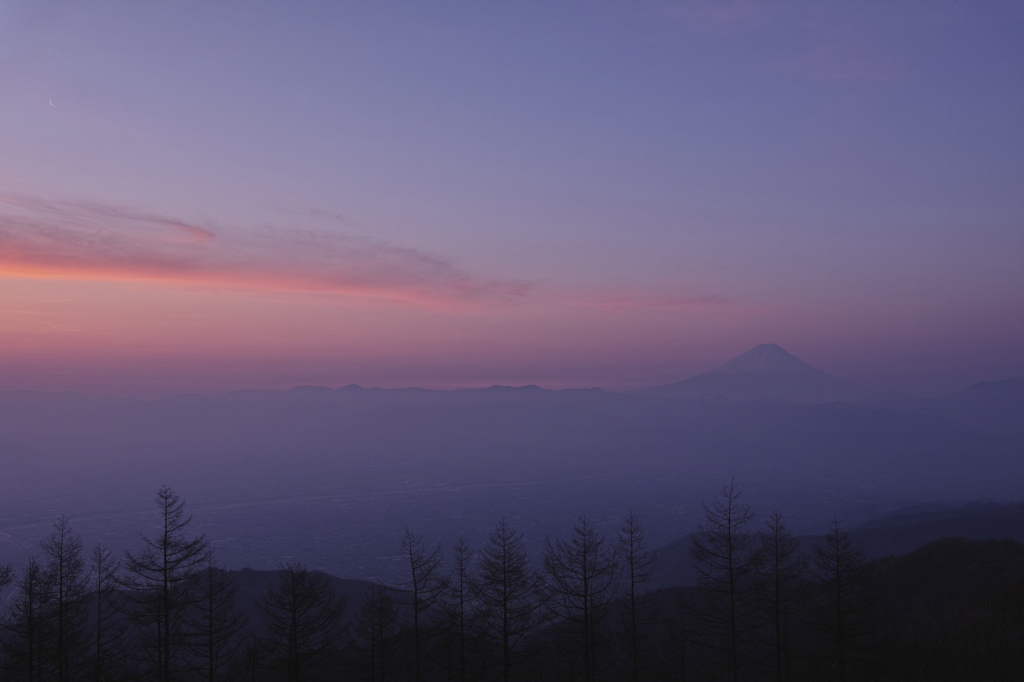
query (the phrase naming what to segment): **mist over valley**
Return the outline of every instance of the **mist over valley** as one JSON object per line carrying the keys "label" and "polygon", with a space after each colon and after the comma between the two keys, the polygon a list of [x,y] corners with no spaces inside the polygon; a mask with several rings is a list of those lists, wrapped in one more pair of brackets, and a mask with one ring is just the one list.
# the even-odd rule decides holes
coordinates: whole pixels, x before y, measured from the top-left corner
{"label": "mist over valley", "polygon": [[936,399],[872,391],[818,371],[776,346],[759,346],[717,369],[677,384],[624,394],[591,389],[550,391],[535,386],[453,390],[300,387],[287,392],[243,391],[146,399],[24,392],[0,393],[0,448],[3,454],[0,543],[8,557],[25,559],[59,513],[68,513],[84,536],[101,539],[117,551],[130,548],[152,517],[152,490],[170,484],[187,499],[197,527],[216,540],[218,555],[229,567],[268,570],[293,558],[337,576],[392,581],[400,576],[397,545],[406,526],[446,546],[462,535],[478,545],[498,519],[506,517],[522,529],[532,552],[539,555],[544,538],[561,536],[581,513],[611,533],[630,509],[642,516],[654,546],[669,545],[697,529],[704,503],[734,476],[747,502],[764,515],[778,508],[798,534],[819,534],[834,514],[851,526],[921,503],[1013,502],[1024,498],[1024,378],[982,383]]}

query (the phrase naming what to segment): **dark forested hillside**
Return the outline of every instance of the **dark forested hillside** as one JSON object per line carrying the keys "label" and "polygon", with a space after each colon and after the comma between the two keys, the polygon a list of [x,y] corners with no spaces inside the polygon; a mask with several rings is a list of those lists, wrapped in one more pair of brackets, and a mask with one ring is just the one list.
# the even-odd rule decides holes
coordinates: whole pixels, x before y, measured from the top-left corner
{"label": "dark forested hillside", "polygon": [[[850,536],[863,547],[867,559],[906,554],[928,543],[944,538],[955,538],[969,540],[998,540],[1007,539],[1024,543],[1024,504],[971,503],[964,505],[927,505],[927,511],[914,506],[895,514],[881,517],[851,528]],[[688,535],[658,549],[660,560],[652,579],[653,584],[664,587],[694,585],[697,580],[690,556],[693,535]],[[820,535],[803,535],[796,538],[801,551],[806,554],[822,539]]]}
{"label": "dark forested hillside", "polygon": [[985,525],[984,519],[1015,519],[1020,507],[984,505],[911,511],[872,522],[850,532],[835,518],[823,536],[796,538],[778,511],[759,521],[733,481],[706,503],[701,522],[685,548],[693,585],[658,588],[663,564],[682,560],[682,553],[651,551],[642,519],[633,513],[607,535],[585,515],[563,536],[548,539],[538,555],[527,551],[523,534],[509,519],[498,520],[482,543],[430,544],[409,528],[393,548],[397,579],[389,583],[342,579],[305,566],[298,557],[284,557],[276,571],[227,570],[218,558],[218,538],[199,534],[183,500],[169,487],[160,488],[155,520],[142,527],[142,536],[122,557],[78,534],[68,516],[57,517],[35,557],[16,570],[0,565],[0,680],[126,681],[137,680],[381,681],[518,680],[612,682],[691,679],[777,680],[1014,680],[1024,660],[1024,545],[1014,540],[937,539],[902,555],[869,560],[864,544],[878,532],[944,523]]}

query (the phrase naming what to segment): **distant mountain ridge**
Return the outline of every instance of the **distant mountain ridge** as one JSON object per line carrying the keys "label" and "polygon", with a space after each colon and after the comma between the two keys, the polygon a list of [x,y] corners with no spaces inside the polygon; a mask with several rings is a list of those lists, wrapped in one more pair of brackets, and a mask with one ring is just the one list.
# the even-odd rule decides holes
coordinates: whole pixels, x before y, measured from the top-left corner
{"label": "distant mountain ridge", "polygon": [[820,403],[861,400],[876,392],[858,384],[835,377],[804,362],[776,344],[761,344],[710,371],[682,381],[639,391],[644,394],[653,396],[698,399],[781,401],[805,403]]}

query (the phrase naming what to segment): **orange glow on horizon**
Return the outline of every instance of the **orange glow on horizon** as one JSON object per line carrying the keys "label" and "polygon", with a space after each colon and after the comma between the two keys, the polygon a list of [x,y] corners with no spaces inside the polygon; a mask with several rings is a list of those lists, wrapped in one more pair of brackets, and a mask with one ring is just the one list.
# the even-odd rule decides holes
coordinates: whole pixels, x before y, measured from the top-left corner
{"label": "orange glow on horizon", "polygon": [[3,260],[0,254],[0,277],[7,277],[40,280],[57,280],[111,282],[128,282],[191,285],[254,291],[290,293],[325,293],[357,298],[375,298],[405,304],[424,307],[439,312],[452,312],[464,308],[467,302],[428,293],[400,289],[326,281],[313,277],[282,273],[250,273],[227,270],[219,272],[197,268],[190,270],[173,267],[152,266],[147,268],[122,265],[70,264]]}

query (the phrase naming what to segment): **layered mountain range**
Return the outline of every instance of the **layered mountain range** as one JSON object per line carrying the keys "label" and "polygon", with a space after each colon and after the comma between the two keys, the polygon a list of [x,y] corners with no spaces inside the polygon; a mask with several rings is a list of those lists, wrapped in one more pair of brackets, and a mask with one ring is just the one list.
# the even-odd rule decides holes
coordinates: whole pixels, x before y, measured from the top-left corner
{"label": "layered mountain range", "polygon": [[667,543],[695,529],[703,501],[734,475],[761,512],[780,507],[802,532],[813,532],[835,513],[852,524],[914,501],[1024,498],[1024,378],[981,383],[947,396],[931,398],[876,392],[821,372],[774,345],[759,346],[714,370],[679,383],[627,394],[596,389],[551,391],[534,386],[455,390],[300,387],[289,391],[251,391],[146,399],[23,392],[0,393],[0,560],[36,545],[55,513],[70,513],[83,532],[91,529],[123,550],[137,540],[139,517],[148,513],[153,491],[166,482],[188,499],[210,534],[226,538],[219,550],[232,565],[271,568],[284,556],[298,557],[339,576],[387,577],[399,532],[407,526],[439,540],[461,534],[481,542],[497,518],[513,518],[535,548],[586,512],[612,533],[625,510],[636,509],[649,524],[652,542]]}

